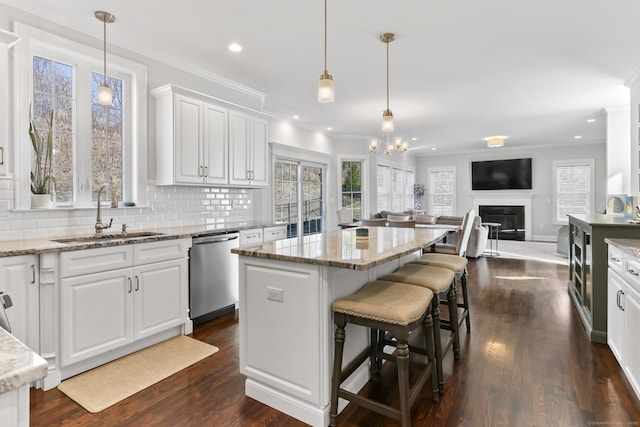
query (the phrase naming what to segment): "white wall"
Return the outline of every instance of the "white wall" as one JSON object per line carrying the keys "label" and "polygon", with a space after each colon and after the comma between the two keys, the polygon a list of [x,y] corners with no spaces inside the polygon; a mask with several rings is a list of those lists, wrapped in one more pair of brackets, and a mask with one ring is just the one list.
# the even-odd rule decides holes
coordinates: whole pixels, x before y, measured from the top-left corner
{"label": "white wall", "polygon": [[[595,162],[595,211],[604,212],[606,195],[606,148],[604,143],[591,145],[573,146],[542,147],[536,151],[504,148],[453,155],[432,155],[419,157],[416,178],[417,183],[427,184],[427,168],[437,166],[455,166],[457,175],[456,180],[456,204],[457,214],[461,215],[467,210],[472,208],[472,196],[476,195],[499,194],[528,194],[532,195],[532,228],[531,232],[533,240],[555,240],[560,226],[553,223],[553,209],[552,205],[553,189],[553,174],[552,161],[557,160],[582,159],[593,158]],[[533,189],[517,191],[505,190],[498,190],[490,192],[484,191],[471,191],[471,161],[532,157]]]}
{"label": "white wall", "polygon": [[606,115],[607,125],[606,129],[607,135],[606,141],[607,169],[607,194],[631,194],[630,170],[629,153],[631,148],[630,137],[630,110],[629,105],[606,108]]}

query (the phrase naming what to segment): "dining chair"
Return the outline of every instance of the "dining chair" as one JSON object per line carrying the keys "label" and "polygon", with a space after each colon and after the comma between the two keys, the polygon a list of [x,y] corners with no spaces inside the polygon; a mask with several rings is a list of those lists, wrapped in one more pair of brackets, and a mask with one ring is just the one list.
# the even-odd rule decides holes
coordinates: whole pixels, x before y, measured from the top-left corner
{"label": "dining chair", "polygon": [[345,207],[341,207],[343,208],[337,209],[338,223],[339,226],[343,224],[348,224],[353,222],[353,211],[350,209]]}
{"label": "dining chair", "polygon": [[415,228],[415,224],[416,224],[415,220],[395,220],[387,219],[387,223],[390,227],[407,228]]}
{"label": "dining chair", "polygon": [[398,215],[392,214],[390,214],[386,216],[388,220],[397,221],[404,221],[412,219],[410,214],[402,214]]}
{"label": "dining chair", "polygon": [[365,226],[379,226],[383,227],[386,226],[386,222],[388,221],[383,218],[374,218],[370,219],[362,219],[362,224]]}

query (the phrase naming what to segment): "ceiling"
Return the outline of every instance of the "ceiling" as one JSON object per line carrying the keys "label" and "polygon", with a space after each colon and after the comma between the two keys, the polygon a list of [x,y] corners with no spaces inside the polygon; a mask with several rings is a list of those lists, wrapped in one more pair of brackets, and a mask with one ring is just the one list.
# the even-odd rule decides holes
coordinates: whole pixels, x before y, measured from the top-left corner
{"label": "ceiling", "polygon": [[[485,136],[507,135],[505,147],[533,147],[604,142],[606,129],[604,109],[629,103],[629,89],[623,85],[640,67],[640,2],[633,0],[539,0],[535,1],[491,0],[433,1],[328,0],[328,51],[327,68],[336,83],[335,103],[323,104],[316,102],[317,81],[323,70],[323,46],[324,4],[322,0],[191,0],[181,3],[144,0],[0,0],[7,4],[101,39],[103,26],[93,17],[95,10],[106,10],[116,15],[117,21],[108,27],[108,42],[157,59],[190,64],[265,93],[264,110],[280,118],[290,119],[297,114],[300,126],[321,130],[332,126],[331,135],[339,139],[361,139],[366,146],[369,136],[381,137],[381,115],[386,106],[386,46],[378,40],[382,32],[394,32],[397,38],[389,47],[390,108],[395,116],[396,135],[418,139],[410,142],[410,150],[416,154],[447,153],[483,149]],[[244,46],[241,53],[228,52],[226,45],[234,41]]]}

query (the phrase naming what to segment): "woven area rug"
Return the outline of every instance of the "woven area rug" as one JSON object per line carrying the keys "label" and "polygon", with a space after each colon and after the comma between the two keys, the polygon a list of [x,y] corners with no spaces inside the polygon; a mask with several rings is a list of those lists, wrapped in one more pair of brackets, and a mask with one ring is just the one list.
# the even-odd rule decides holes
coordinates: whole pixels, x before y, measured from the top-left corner
{"label": "woven area rug", "polygon": [[66,380],[58,386],[59,390],[90,412],[95,413],[115,404],[124,399],[217,352],[219,348],[185,336],[179,336],[152,346]]}

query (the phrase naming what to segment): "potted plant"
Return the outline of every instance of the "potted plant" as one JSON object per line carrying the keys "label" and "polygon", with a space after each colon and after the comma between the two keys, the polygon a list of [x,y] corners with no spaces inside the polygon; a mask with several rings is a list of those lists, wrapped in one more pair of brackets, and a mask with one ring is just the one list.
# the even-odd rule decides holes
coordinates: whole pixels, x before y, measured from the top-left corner
{"label": "potted plant", "polygon": [[43,118],[47,125],[47,131],[45,137],[41,136],[35,126],[31,112],[29,119],[29,134],[34,154],[34,163],[30,174],[31,182],[31,208],[49,208],[51,201],[51,187],[54,182],[54,178],[52,174],[53,140],[53,123],[54,111],[52,110],[48,117]]}

